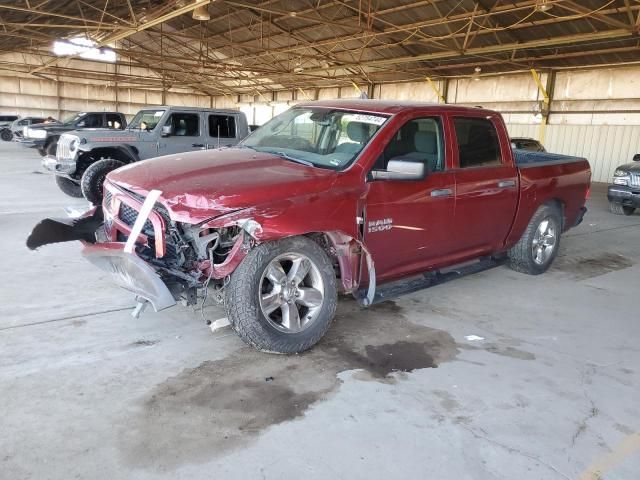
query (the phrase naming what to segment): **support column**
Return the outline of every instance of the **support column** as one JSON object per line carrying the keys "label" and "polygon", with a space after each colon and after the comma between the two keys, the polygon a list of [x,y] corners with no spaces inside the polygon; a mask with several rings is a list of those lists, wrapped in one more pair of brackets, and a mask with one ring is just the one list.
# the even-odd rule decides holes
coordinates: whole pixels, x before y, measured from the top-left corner
{"label": "support column", "polygon": [[436,95],[438,100],[438,103],[446,103],[446,99],[443,95],[438,87],[438,85],[429,77],[425,78]]}
{"label": "support column", "polygon": [[553,88],[555,81],[555,71],[549,71],[546,81],[546,85],[543,84],[539,74],[535,69],[531,69],[531,73],[537,86],[539,91],[543,98],[541,104],[540,112],[542,117],[538,137],[539,142],[544,145],[546,130],[550,114],[550,108],[553,92]]}

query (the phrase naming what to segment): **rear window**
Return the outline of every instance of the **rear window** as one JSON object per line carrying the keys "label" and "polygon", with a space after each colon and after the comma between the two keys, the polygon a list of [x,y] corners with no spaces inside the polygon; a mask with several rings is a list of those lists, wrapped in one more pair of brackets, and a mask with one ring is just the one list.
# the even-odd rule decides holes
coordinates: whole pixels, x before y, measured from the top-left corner
{"label": "rear window", "polygon": [[454,118],[455,131],[457,139],[459,159],[459,168],[465,168],[500,165],[502,162],[499,142],[496,129],[492,122],[485,118]]}
{"label": "rear window", "polygon": [[209,115],[208,121],[209,131],[209,136],[216,138],[236,138],[236,130],[235,117],[228,115]]}

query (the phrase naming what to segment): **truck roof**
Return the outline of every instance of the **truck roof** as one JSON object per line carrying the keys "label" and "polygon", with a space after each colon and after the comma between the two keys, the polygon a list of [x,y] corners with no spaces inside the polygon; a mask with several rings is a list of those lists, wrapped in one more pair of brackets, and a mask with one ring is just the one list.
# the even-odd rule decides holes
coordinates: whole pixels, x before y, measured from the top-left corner
{"label": "truck roof", "polygon": [[217,108],[199,107],[177,106],[163,105],[150,105],[142,108],[139,110],[148,110],[152,109],[154,110],[165,109],[174,110],[176,109],[188,111],[199,111],[220,112],[236,114],[240,113],[240,110],[230,109]]}
{"label": "truck roof", "polygon": [[416,109],[425,110],[433,110],[434,112],[441,112],[446,111],[460,113],[471,112],[475,113],[480,112],[484,112],[488,114],[496,114],[493,111],[477,107],[468,107],[457,105],[439,104],[435,103],[411,101],[382,100],[366,99],[341,99],[339,100],[327,100],[303,102],[295,105],[299,107],[316,107],[345,109],[372,113],[395,114]]}

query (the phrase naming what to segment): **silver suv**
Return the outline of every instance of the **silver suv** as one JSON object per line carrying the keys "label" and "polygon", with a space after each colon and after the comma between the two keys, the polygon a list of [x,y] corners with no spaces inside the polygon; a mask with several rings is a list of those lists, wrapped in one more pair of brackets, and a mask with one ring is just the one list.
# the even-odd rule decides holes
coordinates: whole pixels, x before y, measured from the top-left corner
{"label": "silver suv", "polygon": [[102,183],[109,172],[129,163],[165,155],[235,145],[250,132],[245,115],[240,111],[184,107],[159,106],[146,108],[138,112],[125,130],[88,129],[65,133],[60,136],[55,156],[45,156],[42,163],[45,169],[55,174],[58,186],[65,193],[74,197],[84,197],[95,205],[102,201]]}

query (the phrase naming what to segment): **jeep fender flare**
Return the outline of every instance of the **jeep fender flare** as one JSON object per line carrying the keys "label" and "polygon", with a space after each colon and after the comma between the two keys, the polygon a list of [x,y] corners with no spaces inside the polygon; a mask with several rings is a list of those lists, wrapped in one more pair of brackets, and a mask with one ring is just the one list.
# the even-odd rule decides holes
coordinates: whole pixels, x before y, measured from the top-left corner
{"label": "jeep fender flare", "polygon": [[121,161],[127,164],[139,161],[140,159],[136,149],[129,145],[109,145],[105,146],[101,146],[88,149],[81,149],[81,153],[84,155],[88,155],[97,161],[103,158],[110,158]]}

